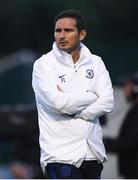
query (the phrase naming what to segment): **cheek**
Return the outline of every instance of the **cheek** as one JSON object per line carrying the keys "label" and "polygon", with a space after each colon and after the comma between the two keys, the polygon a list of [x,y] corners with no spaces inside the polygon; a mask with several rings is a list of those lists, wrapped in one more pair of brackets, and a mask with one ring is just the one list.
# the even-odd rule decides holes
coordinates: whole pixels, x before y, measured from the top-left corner
{"label": "cheek", "polygon": [[78,44],[79,40],[78,36],[72,36],[68,38],[72,44]]}
{"label": "cheek", "polygon": [[60,37],[56,34],[54,34],[54,38],[57,42],[59,38]]}
{"label": "cheek", "polygon": [[57,35],[56,37],[55,35],[54,38],[57,42],[58,38]]}

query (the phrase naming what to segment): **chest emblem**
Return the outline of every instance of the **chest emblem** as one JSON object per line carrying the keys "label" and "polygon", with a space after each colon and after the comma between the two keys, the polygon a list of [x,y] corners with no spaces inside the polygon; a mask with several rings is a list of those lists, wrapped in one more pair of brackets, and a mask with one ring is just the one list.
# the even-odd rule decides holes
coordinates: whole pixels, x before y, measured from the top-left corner
{"label": "chest emblem", "polygon": [[94,77],[94,73],[92,69],[87,69],[86,72],[86,77],[92,79]]}
{"label": "chest emblem", "polygon": [[65,83],[66,81],[65,77],[66,75],[66,74],[62,74],[64,75],[59,76],[59,80],[60,78],[61,83]]}

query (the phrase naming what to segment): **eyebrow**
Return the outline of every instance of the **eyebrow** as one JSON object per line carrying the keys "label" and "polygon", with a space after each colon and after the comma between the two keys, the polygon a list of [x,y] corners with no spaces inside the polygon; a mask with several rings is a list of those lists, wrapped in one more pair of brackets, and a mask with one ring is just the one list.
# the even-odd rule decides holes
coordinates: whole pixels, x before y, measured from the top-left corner
{"label": "eyebrow", "polygon": [[[72,28],[64,28],[64,31],[69,32],[71,32],[75,30]],[[61,32],[63,30],[61,28],[57,28],[56,27],[55,32]]]}

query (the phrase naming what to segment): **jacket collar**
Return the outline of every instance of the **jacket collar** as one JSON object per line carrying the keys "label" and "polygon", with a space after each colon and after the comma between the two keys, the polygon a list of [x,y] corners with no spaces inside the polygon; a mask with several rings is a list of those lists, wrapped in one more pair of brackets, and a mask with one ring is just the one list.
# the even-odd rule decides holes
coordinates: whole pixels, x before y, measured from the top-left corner
{"label": "jacket collar", "polygon": [[[74,65],[73,63],[72,56],[66,52],[61,50],[57,47],[56,42],[54,42],[53,45],[53,53],[55,57],[59,60],[60,60],[61,63],[63,63],[68,66],[72,66]],[[80,64],[84,63],[82,64],[86,63],[86,61],[92,57],[92,55],[89,49],[82,43],[80,43],[80,57],[76,64]]]}

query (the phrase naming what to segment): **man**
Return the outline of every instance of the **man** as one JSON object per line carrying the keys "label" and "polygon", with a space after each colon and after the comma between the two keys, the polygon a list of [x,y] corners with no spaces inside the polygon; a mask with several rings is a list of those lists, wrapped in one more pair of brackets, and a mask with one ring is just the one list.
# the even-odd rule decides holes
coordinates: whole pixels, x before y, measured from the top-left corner
{"label": "man", "polygon": [[112,110],[113,106],[113,91],[109,75],[101,58],[90,53],[89,49],[85,45],[80,42],[85,39],[86,33],[82,16],[77,11],[69,10],[60,13],[55,19],[55,30],[54,34],[55,40],[52,51],[43,56],[35,62],[33,72],[33,80],[32,82],[35,93],[38,112],[40,132],[41,163],[44,173],[49,178],[65,178],[63,179],[70,178],[72,179],[77,178],[100,178],[101,172],[103,167],[102,163],[106,160],[105,150],[102,141],[101,128],[99,122],[98,117]]}
{"label": "man", "polygon": [[119,158],[119,162],[118,160],[119,166],[119,171],[122,176],[126,179],[138,179],[138,73],[134,74],[130,77],[129,77],[124,86],[124,94],[127,100],[133,104],[127,113],[124,119],[121,127],[120,132],[118,137],[114,139],[112,138],[105,138],[104,141],[108,152],[110,152],[117,153]]}

